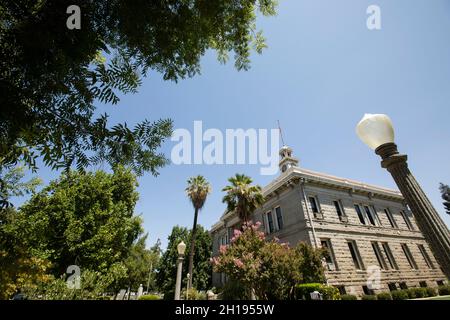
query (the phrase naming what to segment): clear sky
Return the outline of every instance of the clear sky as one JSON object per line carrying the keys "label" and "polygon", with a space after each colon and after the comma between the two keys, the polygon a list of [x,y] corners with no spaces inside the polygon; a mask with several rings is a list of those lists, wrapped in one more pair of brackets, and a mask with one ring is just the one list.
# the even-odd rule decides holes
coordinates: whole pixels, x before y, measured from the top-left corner
{"label": "clear sky", "polygon": [[[365,113],[386,113],[392,118],[396,131],[396,141],[401,152],[408,154],[410,167],[446,223],[450,225],[450,216],[445,214],[438,188],[439,182],[450,184],[450,36],[450,2],[446,0],[339,0],[280,0],[277,17],[259,19],[259,27],[263,29],[269,46],[262,55],[252,55],[252,68],[246,72],[239,72],[234,69],[232,61],[226,65],[218,64],[215,53],[209,53],[202,59],[202,75],[175,83],[162,81],[160,74],[153,73],[145,80],[138,94],[123,97],[118,106],[100,106],[100,111],[110,113],[112,122],[125,122],[132,125],[144,119],[172,118],[175,128],[184,128],[193,131],[193,120],[202,120],[204,128],[230,129],[239,128],[276,128],[280,119],[286,143],[292,147],[301,167],[382,186],[396,188],[392,178],[380,165],[378,157],[358,139],[354,127]],[[139,179],[140,198],[135,213],[143,215],[145,228],[149,235],[148,246],[160,238],[165,248],[170,230],[175,224],[191,227],[193,219],[193,210],[184,193],[187,178],[201,173],[212,183],[213,191],[199,217],[199,223],[208,228],[217,221],[224,210],[221,190],[227,183],[227,178],[238,172],[250,175],[255,182],[264,186],[277,176],[260,176],[259,165],[169,165],[161,170],[157,179],[147,174]],[[373,3],[381,8],[382,30],[369,31],[366,26],[366,8]],[[38,172],[46,183],[58,175],[45,167]],[[175,143],[168,140],[163,149],[168,156]]]}

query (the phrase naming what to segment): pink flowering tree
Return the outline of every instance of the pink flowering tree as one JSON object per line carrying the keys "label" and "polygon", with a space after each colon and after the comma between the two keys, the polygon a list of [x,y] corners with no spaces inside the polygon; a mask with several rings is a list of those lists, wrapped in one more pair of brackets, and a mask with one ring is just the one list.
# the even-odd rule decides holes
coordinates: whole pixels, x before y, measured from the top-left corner
{"label": "pink flowering tree", "polygon": [[[293,299],[295,285],[303,282],[303,269],[308,266],[308,271],[313,264],[318,276],[313,280],[323,281],[323,270],[321,258],[323,254],[322,250],[316,250],[305,244],[292,248],[286,243],[280,243],[278,239],[266,240],[264,232],[260,231],[260,223],[253,224],[250,222],[244,223],[241,230],[235,230],[230,245],[220,247],[218,256],[211,259],[214,271],[220,273],[225,273],[230,280],[238,282],[244,286],[253,289],[258,299]],[[303,256],[306,248],[308,253],[306,262]],[[316,258],[311,260],[311,253]]]}

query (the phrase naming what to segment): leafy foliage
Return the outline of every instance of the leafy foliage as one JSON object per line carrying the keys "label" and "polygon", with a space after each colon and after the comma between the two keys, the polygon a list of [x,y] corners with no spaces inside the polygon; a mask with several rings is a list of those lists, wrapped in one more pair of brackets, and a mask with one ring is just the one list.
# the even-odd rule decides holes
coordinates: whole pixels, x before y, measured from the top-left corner
{"label": "leafy foliage", "polygon": [[235,211],[238,216],[244,223],[249,221],[251,215],[256,208],[263,204],[264,200],[263,196],[261,192],[261,188],[258,184],[254,186],[250,184],[253,182],[251,178],[242,174],[237,174],[227,180],[231,183],[222,189],[226,194],[221,201],[227,204],[227,210],[231,212]]}
{"label": "leafy foliage", "polygon": [[311,300],[311,293],[316,291],[322,294],[322,300],[339,300],[340,298],[339,290],[337,288],[319,283],[306,283],[304,284],[298,284],[295,289],[296,291],[296,299]]}
{"label": "leafy foliage", "polygon": [[[292,249],[285,243],[280,243],[275,239],[266,241],[264,232],[259,231],[260,223],[253,224],[249,223],[244,223],[241,231],[236,229],[230,245],[220,247],[219,256],[212,258],[214,272],[225,273],[231,281],[236,281],[245,287],[253,289],[257,297],[264,300],[271,299],[295,299],[295,286],[307,279],[322,280],[324,276],[321,258],[323,254],[323,250],[305,249],[306,244],[300,244]],[[312,269],[317,272],[316,277],[312,273]]]}
{"label": "leafy foliage", "polygon": [[379,300],[393,300],[391,294],[388,292],[381,292],[383,293],[378,293],[376,296],[378,301]]}
{"label": "leafy foliage", "polygon": [[55,276],[63,274],[69,265],[77,265],[82,268],[97,271],[107,270],[110,265],[125,258],[131,245],[142,231],[141,224],[141,218],[133,215],[134,207],[139,196],[135,190],[137,183],[134,175],[128,170],[118,167],[112,175],[98,170],[94,173],[69,172],[63,175],[57,180],[52,182],[21,208],[17,219],[22,231],[21,236],[27,245],[38,253],[46,256],[52,264],[52,271]]}
{"label": "leafy foliage", "polygon": [[[120,288],[129,287],[136,290],[140,284],[147,284],[150,275],[150,288],[155,289],[153,274],[159,262],[161,252],[159,240],[151,249],[146,249],[145,244],[147,235],[142,236],[142,219],[133,214],[138,195],[136,191],[137,184],[135,175],[128,169],[118,166],[112,174],[101,171],[90,173],[69,171],[37,193],[17,211],[13,206],[0,210],[0,299],[6,299],[19,290],[25,291],[30,298],[57,299],[100,299],[105,292],[117,292]],[[82,273],[82,288],[78,290],[68,289],[65,282],[67,268],[71,265],[78,265]]]}
{"label": "leafy foliage", "polygon": [[155,290],[154,277],[154,273],[159,262],[161,250],[159,240],[151,249],[146,249],[147,234],[137,240],[132,246],[128,253],[128,257],[124,260],[124,264],[127,269],[127,276],[121,282],[121,288],[129,288],[136,292],[141,284],[147,289],[147,284],[150,285],[149,289]]}
{"label": "leafy foliage", "polygon": [[450,214],[450,188],[448,185],[444,185],[442,182],[440,185],[440,189],[442,197],[443,201],[444,200],[443,204],[445,208],[447,214]]}
{"label": "leafy foliage", "polygon": [[118,263],[111,266],[106,272],[102,272],[87,270],[82,271],[80,281],[80,289],[72,289],[68,287],[65,277],[54,278],[50,281],[41,282],[37,286],[31,287],[24,287],[23,290],[28,299],[35,300],[97,300],[102,298],[103,294],[113,287],[117,287],[117,283],[122,279],[126,277],[127,269],[123,264]]}
{"label": "leafy foliage", "polygon": [[[130,166],[138,175],[147,170],[157,175],[157,169],[166,163],[165,157],[156,152],[163,140],[171,134],[172,124],[170,120],[161,120],[151,123],[146,120],[131,129],[122,123],[112,127],[107,123],[107,115],[96,116],[94,102],[118,104],[120,94],[135,93],[141,82],[141,78],[153,70],[162,74],[165,80],[176,81],[200,73],[200,59],[208,49],[217,50],[220,62],[226,62],[229,52],[233,52],[237,70],[247,70],[250,66],[250,53],[253,49],[259,53],[266,47],[262,33],[256,29],[256,11],[267,17],[275,14],[276,0],[205,1],[199,0],[148,1],[94,0],[7,0],[0,3],[0,108],[0,167],[16,164],[19,160],[36,169],[36,158],[41,155],[45,164],[54,168],[76,166],[79,170],[100,162]],[[81,30],[69,30],[66,26],[66,10],[69,5],[80,5],[82,17]]]}
{"label": "leafy foliage", "polygon": [[[186,227],[174,226],[168,238],[168,245],[166,250],[162,255],[158,268],[158,272],[156,276],[156,283],[162,293],[164,293],[164,299],[173,299],[175,286],[177,262],[178,257],[177,246],[181,241],[190,243],[191,233]],[[197,234],[195,242],[196,252],[194,259],[195,270],[194,271],[196,276],[193,279],[193,288],[200,290],[208,290],[211,286],[212,267],[209,261],[212,251],[212,241],[209,232],[199,225],[197,228]],[[186,276],[188,272],[188,264],[183,262],[182,281],[182,288],[186,287],[187,281]]]}
{"label": "leafy foliage", "polygon": [[33,256],[30,252],[28,247],[22,242],[20,238],[15,236],[19,231],[16,221],[17,217],[17,212],[12,207],[4,209],[0,209],[0,300],[9,299],[15,293],[24,287],[33,287],[35,283],[47,281],[51,278],[46,274],[50,267],[50,263],[42,257]]}
{"label": "leafy foliage", "polygon": [[42,183],[41,179],[34,177],[29,180],[24,182],[22,181],[25,175],[23,166],[18,166],[14,167],[8,166],[10,167],[0,168],[0,209],[8,207],[12,205],[10,201],[11,197],[23,196],[27,194],[33,193],[38,186]]}
{"label": "leafy foliage", "polygon": [[393,300],[407,300],[408,298],[408,294],[407,290],[395,290],[391,292],[391,293]]}

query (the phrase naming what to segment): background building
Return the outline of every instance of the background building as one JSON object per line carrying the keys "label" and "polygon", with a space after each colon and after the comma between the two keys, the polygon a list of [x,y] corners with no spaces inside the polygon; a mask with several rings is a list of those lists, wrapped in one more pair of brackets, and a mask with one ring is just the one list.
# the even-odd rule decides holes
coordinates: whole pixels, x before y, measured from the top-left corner
{"label": "background building", "polygon": [[[445,277],[415,221],[413,213],[408,209],[400,192],[347,179],[337,177],[300,168],[297,159],[293,158],[291,149],[285,146],[280,151],[280,165],[281,175],[263,189],[263,194],[266,200],[263,206],[254,212],[252,221],[260,221],[269,239],[274,236],[291,245],[304,241],[314,246],[327,248],[329,255],[325,260],[327,284],[338,287],[341,293],[361,295],[411,287],[437,286],[445,283]],[[220,245],[228,244],[232,236],[233,230],[239,226],[239,218],[232,212],[226,212],[212,228],[213,244],[213,254],[217,256]],[[224,274],[213,274],[213,286],[220,286],[227,280]]]}

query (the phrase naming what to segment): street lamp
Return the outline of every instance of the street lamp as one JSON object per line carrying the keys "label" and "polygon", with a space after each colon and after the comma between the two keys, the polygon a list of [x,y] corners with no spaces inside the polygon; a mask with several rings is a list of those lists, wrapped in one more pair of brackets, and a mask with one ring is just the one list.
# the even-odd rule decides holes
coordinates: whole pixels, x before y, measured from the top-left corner
{"label": "street lamp", "polygon": [[175,300],[180,300],[181,285],[182,269],[182,264],[186,247],[186,244],[182,241],[178,244],[177,249],[178,253],[177,270],[176,282],[175,295]]}
{"label": "street lamp", "polygon": [[366,114],[356,127],[356,131],[359,138],[379,155],[382,159],[381,166],[390,172],[398,187],[404,197],[406,202],[414,214],[418,225],[428,243],[447,278],[450,278],[450,234],[447,227],[408,168],[406,155],[398,154],[397,146],[394,142],[394,131],[392,123],[389,117],[383,114]]}

